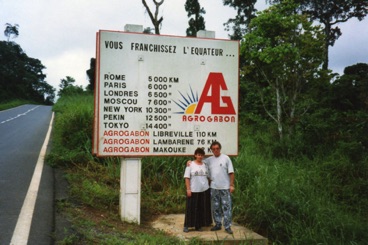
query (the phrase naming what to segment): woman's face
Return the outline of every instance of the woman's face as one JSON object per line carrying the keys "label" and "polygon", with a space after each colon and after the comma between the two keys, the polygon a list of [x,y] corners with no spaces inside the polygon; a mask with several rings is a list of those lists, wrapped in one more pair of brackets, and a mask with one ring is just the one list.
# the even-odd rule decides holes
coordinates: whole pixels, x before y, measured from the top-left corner
{"label": "woman's face", "polygon": [[204,155],[202,154],[195,154],[195,159],[199,161],[202,161],[204,157]]}

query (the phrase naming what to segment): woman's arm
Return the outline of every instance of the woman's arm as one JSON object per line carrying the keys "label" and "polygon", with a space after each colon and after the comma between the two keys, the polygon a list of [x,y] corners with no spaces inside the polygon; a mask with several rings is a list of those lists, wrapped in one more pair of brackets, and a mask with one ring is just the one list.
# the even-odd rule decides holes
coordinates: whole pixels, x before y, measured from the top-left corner
{"label": "woman's arm", "polygon": [[191,197],[191,189],[190,182],[190,178],[185,178],[186,192],[187,197]]}

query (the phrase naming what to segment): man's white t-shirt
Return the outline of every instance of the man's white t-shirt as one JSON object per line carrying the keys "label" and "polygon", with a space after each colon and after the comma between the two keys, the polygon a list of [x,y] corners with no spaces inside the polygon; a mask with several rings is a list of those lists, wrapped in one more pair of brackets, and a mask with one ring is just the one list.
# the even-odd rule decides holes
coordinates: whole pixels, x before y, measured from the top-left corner
{"label": "man's white t-shirt", "polygon": [[211,182],[211,188],[216,189],[229,189],[230,187],[230,180],[229,173],[234,173],[234,170],[232,162],[229,156],[228,156],[224,154],[220,154],[218,157],[214,156],[209,157],[204,160],[209,170],[209,174]]}
{"label": "man's white t-shirt", "polygon": [[209,189],[208,178],[208,168],[204,162],[200,165],[192,161],[189,166],[186,167],[184,175],[184,178],[189,178],[190,180],[191,191],[194,192],[201,192],[205,191]]}

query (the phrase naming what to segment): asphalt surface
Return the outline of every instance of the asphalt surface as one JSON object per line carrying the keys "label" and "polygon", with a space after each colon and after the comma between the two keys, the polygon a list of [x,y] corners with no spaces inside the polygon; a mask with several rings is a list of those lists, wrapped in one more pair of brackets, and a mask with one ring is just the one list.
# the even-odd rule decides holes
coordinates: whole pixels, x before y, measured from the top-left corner
{"label": "asphalt surface", "polygon": [[[11,240],[20,212],[34,172],[38,157],[48,129],[52,115],[51,106],[28,105],[24,105],[12,109],[0,112],[0,244],[9,244]],[[54,176],[53,169],[49,166],[45,164],[42,171],[42,175],[31,225],[28,240],[29,245],[35,244],[39,245],[48,244],[53,244],[54,212]]]}

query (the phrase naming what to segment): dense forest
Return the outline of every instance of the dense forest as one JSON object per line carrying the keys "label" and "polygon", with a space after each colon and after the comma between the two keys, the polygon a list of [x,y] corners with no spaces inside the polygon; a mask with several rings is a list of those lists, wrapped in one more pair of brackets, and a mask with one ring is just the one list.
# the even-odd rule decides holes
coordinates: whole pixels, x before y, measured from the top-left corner
{"label": "dense forest", "polygon": [[44,104],[53,104],[55,96],[55,90],[51,85],[46,82],[46,75],[42,72],[46,67],[37,59],[29,57],[27,55],[18,44],[12,41],[0,41],[0,103],[7,102],[13,100],[22,100]]}

